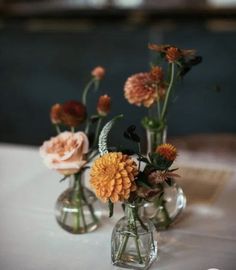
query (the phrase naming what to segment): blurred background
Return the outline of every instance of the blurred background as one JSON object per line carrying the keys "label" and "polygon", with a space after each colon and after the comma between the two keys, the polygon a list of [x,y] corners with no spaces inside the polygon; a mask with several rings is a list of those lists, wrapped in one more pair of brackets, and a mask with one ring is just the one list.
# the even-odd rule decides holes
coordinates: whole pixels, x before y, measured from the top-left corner
{"label": "blurred background", "polygon": [[[98,65],[104,66],[107,72],[98,94],[89,93],[89,111],[94,112],[99,94],[108,93],[112,98],[112,116],[122,112],[126,117],[118,126],[121,131],[131,124],[137,125],[140,132],[144,133],[140,126],[140,119],[147,113],[145,109],[129,105],[123,96],[123,87],[127,77],[135,73],[148,71],[151,55],[147,47],[147,43],[157,43],[172,44],[182,48],[195,48],[203,58],[203,62],[194,68],[177,87],[176,95],[168,115],[168,136],[178,136],[198,134],[236,134],[236,77],[235,73],[236,53],[236,1],[231,0],[82,0],[12,1],[0,1],[0,128],[0,142],[34,145],[38,145],[56,133],[50,123],[49,114],[50,107],[55,103],[62,103],[68,100],[80,98],[84,85],[88,82],[91,70]],[[119,141],[122,134],[117,131],[111,136]]]}

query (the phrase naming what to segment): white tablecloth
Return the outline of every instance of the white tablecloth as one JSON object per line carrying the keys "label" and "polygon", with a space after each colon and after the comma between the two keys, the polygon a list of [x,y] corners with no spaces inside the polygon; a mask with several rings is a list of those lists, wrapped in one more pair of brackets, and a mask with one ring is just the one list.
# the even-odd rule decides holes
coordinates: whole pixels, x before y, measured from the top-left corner
{"label": "white tablecloth", "polygon": [[[72,235],[62,230],[56,222],[54,215],[54,204],[59,194],[68,187],[66,182],[59,183],[60,176],[55,172],[49,170],[44,166],[36,148],[30,147],[23,147],[5,144],[0,144],[0,270],[88,270],[97,269],[102,270],[115,269],[110,262],[110,239],[113,226],[120,216],[120,211],[111,219],[107,218],[106,204],[104,210],[100,228],[94,232],[82,235]],[[223,270],[236,270],[236,173],[233,162],[224,162],[210,155],[198,153],[197,155],[186,151],[180,153],[179,164],[191,166],[207,166],[232,170],[232,174],[213,204],[194,204],[188,206],[183,216],[175,226],[166,232],[158,233],[156,237],[159,245],[159,260],[152,265],[151,269],[168,270],[206,270],[212,268]]]}

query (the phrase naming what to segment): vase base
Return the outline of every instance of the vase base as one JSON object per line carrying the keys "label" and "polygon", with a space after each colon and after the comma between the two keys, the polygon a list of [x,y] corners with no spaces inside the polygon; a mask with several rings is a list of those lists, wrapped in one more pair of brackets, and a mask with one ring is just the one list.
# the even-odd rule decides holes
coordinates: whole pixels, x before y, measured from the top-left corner
{"label": "vase base", "polygon": [[158,256],[157,250],[158,251],[156,240],[153,243],[153,249],[148,258],[147,257],[145,262],[145,258],[141,258],[144,260],[143,263],[137,263],[137,254],[127,254],[120,259],[121,260],[116,260],[112,262],[113,265],[118,267],[130,269],[139,270],[147,270],[157,258]]}
{"label": "vase base", "polygon": [[60,226],[61,228],[70,233],[75,234],[83,234],[95,231],[99,226],[99,225],[100,224],[96,223],[89,224],[85,227],[74,228],[65,224],[60,222],[60,221],[57,220],[57,222]]}

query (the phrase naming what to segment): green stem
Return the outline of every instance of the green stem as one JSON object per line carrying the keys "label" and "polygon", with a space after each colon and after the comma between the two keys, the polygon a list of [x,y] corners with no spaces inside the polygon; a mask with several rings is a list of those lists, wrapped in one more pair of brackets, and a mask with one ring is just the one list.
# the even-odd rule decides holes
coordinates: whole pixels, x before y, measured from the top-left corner
{"label": "green stem", "polygon": [[[82,191],[82,198],[86,204],[90,212],[91,216],[92,217],[94,222],[98,222],[98,220],[95,214],[94,215],[94,210],[93,206],[89,203],[85,195],[84,194],[83,190]],[[83,189],[83,186],[82,188]]]}
{"label": "green stem", "polygon": [[139,237],[137,234],[135,237],[135,242],[136,248],[138,255],[140,265],[141,263],[142,265],[143,261],[140,250],[138,240],[139,242]]}
{"label": "green stem", "polygon": [[127,245],[128,240],[129,238],[129,234],[127,233],[123,236],[121,245],[120,245],[117,253],[116,260],[120,260],[120,259],[123,254],[123,252],[124,252]]}
{"label": "green stem", "polygon": [[164,216],[165,221],[163,223],[164,227],[167,228],[168,228],[171,223],[171,218],[170,220],[169,214],[166,208],[165,201],[163,205],[162,204],[163,209],[162,209]]}
{"label": "green stem", "polygon": [[158,94],[158,90],[159,86],[157,84],[156,88],[157,96],[157,104],[156,102],[157,110],[158,120],[160,120],[161,113],[160,110],[161,112],[160,103],[160,99]]}
{"label": "green stem", "polygon": [[61,219],[62,224],[66,224],[67,216],[68,213],[64,211],[63,212]]}
{"label": "green stem", "polygon": [[[138,152],[140,156],[141,154],[141,145],[139,141],[138,146]],[[140,159],[139,161],[138,166],[138,171],[140,171],[141,163]]]}
{"label": "green stem", "polygon": [[[81,176],[79,173],[76,177],[75,175],[75,191],[77,195],[76,198],[78,209],[78,213],[76,213],[77,220],[75,222],[76,225],[78,226],[80,219],[79,220],[81,214],[82,223],[83,227],[85,230],[86,233],[87,231],[87,225],[85,220],[85,216],[84,216],[82,200],[83,196],[83,190],[81,182]],[[73,228],[75,229],[75,230],[79,228],[77,227]]]}
{"label": "green stem", "polygon": [[135,208],[131,208],[130,211],[131,218],[130,219],[130,227],[133,232],[135,236],[135,243],[138,256],[139,262],[141,265],[143,262],[143,261],[140,250],[139,243],[139,236],[137,230],[136,219],[137,211],[136,213],[137,209]]}
{"label": "green stem", "polygon": [[71,132],[74,133],[75,131],[75,127],[71,127]]}
{"label": "green stem", "polygon": [[[166,228],[171,224],[171,220],[168,212],[166,206],[166,202],[164,198],[164,186],[162,185],[160,186],[161,190],[161,197],[159,197],[156,201],[156,207],[160,209],[161,216],[160,219],[161,219],[160,224],[159,223],[160,228]],[[157,225],[158,227],[158,224]]]}
{"label": "green stem", "polygon": [[93,144],[93,148],[95,148],[96,147],[99,135],[99,133],[103,117],[100,116],[98,120],[95,132],[95,135]]}
{"label": "green stem", "polygon": [[157,110],[158,116],[158,120],[160,120],[161,116],[161,110],[160,105],[160,101],[158,98],[157,103]]}
{"label": "green stem", "polygon": [[86,121],[85,130],[85,134],[88,135],[89,135],[90,126],[91,124],[90,119],[87,119]]}
{"label": "green stem", "polygon": [[164,103],[161,114],[161,119],[163,120],[166,114],[168,101],[169,100],[169,96],[173,85],[174,79],[174,68],[175,64],[173,63],[171,63],[171,76],[169,85],[167,91],[165,98]]}
{"label": "green stem", "polygon": [[60,128],[58,124],[55,124],[55,127],[57,134],[60,134],[61,132]]}
{"label": "green stem", "polygon": [[87,99],[87,95],[90,88],[94,83],[94,82],[97,80],[93,77],[88,83],[86,86],[83,91],[82,98],[82,103],[86,106]]}
{"label": "green stem", "polygon": [[79,198],[80,206],[81,216],[83,224],[84,227],[86,232],[87,232],[87,225],[85,219],[84,213],[83,211],[83,207],[82,200],[84,195],[83,193],[83,189],[81,181],[81,175],[79,175],[78,183],[79,191]]}

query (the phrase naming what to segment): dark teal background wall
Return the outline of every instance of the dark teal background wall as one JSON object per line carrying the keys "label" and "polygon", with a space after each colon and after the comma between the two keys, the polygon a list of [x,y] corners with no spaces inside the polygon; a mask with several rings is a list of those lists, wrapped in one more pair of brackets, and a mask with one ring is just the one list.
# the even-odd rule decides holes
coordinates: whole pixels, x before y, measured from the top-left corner
{"label": "dark teal background wall", "polygon": [[88,80],[90,71],[95,65],[102,65],[108,71],[98,94],[91,93],[89,97],[90,104],[89,109],[92,113],[99,94],[107,93],[113,97],[112,115],[123,112],[126,116],[124,120],[117,125],[117,130],[113,133],[112,138],[121,141],[120,135],[125,127],[132,123],[139,125],[140,118],[146,113],[145,109],[129,105],[123,97],[123,86],[127,77],[134,73],[148,70],[150,58],[150,53],[147,48],[148,42],[170,43],[185,48],[196,48],[203,57],[203,63],[195,68],[186,76],[185,81],[179,83],[176,92],[176,96],[169,112],[169,126],[168,131],[170,136],[198,133],[215,133],[236,132],[236,93],[235,89],[236,81],[235,69],[236,57],[235,47],[236,41],[236,31],[210,31],[203,23],[197,22],[182,23],[177,21],[172,28],[167,28],[157,24],[143,25],[132,25],[105,23],[79,28],[75,31],[65,30],[31,30],[15,22],[0,29],[0,124],[1,128],[0,141],[28,144],[39,144],[54,133],[49,120],[48,113],[52,104],[70,99],[76,99],[80,98],[83,87]]}

